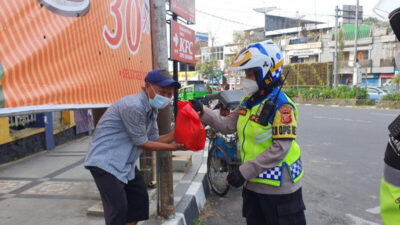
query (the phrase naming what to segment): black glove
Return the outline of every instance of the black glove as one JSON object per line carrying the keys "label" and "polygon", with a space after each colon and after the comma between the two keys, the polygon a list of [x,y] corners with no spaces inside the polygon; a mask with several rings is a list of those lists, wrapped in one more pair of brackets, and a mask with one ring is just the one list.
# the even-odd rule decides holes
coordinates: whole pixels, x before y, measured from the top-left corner
{"label": "black glove", "polygon": [[191,104],[192,102],[192,107],[195,111],[201,113],[199,114],[203,113],[203,104],[200,100],[194,99],[195,100],[190,100]]}
{"label": "black glove", "polygon": [[245,179],[239,170],[236,170],[228,174],[227,178],[228,182],[231,186],[236,187],[236,188],[242,186],[246,180]]}

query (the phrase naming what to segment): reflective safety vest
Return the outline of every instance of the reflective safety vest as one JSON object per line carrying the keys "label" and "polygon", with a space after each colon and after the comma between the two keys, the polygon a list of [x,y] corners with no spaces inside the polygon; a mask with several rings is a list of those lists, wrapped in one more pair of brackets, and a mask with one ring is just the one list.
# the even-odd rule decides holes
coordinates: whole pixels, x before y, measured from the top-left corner
{"label": "reflective safety vest", "polygon": [[396,170],[396,169],[389,166],[390,165],[385,164],[384,169],[384,179],[381,180],[380,195],[381,215],[384,225],[395,225],[400,224],[400,170]]}
{"label": "reflective safety vest", "polygon": [[[291,99],[286,96],[282,91],[280,93],[276,87],[268,97],[252,107],[251,109],[247,109],[246,105],[249,98],[245,96],[242,100],[238,112],[239,116],[238,117],[237,128],[241,153],[242,164],[250,160],[254,160],[256,156],[269,149],[272,144],[272,123],[274,119],[276,111],[284,104],[290,104],[295,111],[296,121],[298,118],[297,108]],[[289,170],[292,182],[294,183],[300,180],[303,174],[300,148],[294,139],[290,149],[286,156],[279,164],[279,165],[262,173],[256,178],[250,179],[251,182],[256,182],[276,186],[281,186],[282,175],[284,166],[286,166]],[[268,120],[269,121],[267,126],[262,125],[257,122],[257,118],[259,117],[264,102],[269,98],[273,100],[279,92],[279,95],[276,104],[276,109]]]}

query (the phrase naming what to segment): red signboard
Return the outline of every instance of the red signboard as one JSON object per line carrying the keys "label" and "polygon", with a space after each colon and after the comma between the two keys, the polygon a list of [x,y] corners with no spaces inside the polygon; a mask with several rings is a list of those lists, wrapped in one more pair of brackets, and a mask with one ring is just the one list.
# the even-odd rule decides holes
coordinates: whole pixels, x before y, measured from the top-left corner
{"label": "red signboard", "polygon": [[381,73],[380,78],[393,78],[394,76],[394,74],[382,74]]}
{"label": "red signboard", "polygon": [[170,0],[170,10],[174,13],[191,23],[195,23],[195,0]]}
{"label": "red signboard", "polygon": [[175,21],[172,21],[171,36],[171,53],[172,51],[171,59],[192,64],[195,64],[195,34],[194,30],[190,29],[183,25],[182,25]]}

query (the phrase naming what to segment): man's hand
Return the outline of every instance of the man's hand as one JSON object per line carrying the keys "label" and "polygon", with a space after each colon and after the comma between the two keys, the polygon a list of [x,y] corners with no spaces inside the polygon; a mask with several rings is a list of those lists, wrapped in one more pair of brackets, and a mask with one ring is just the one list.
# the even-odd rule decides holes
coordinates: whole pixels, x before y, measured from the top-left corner
{"label": "man's hand", "polygon": [[228,174],[227,179],[228,183],[232,186],[237,188],[243,185],[246,180],[245,179],[239,170],[236,170]]}
{"label": "man's hand", "polygon": [[170,143],[174,141],[174,131],[173,131],[169,133],[161,136],[159,138],[157,141],[157,142],[166,143]]}
{"label": "man's hand", "polygon": [[184,144],[177,143],[175,144],[171,144],[174,145],[174,150],[186,150],[185,146],[184,145]]}
{"label": "man's hand", "polygon": [[203,103],[199,100],[195,99],[194,100],[190,100],[190,101],[192,104],[192,108],[197,112],[200,114],[202,114],[204,109]]}

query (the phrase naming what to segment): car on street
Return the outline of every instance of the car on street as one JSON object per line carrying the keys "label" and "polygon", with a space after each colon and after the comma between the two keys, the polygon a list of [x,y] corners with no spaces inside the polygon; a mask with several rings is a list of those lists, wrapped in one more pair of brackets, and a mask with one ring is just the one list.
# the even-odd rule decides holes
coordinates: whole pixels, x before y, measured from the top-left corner
{"label": "car on street", "polygon": [[376,87],[367,87],[368,97],[368,99],[375,100],[373,101],[378,102],[380,99],[382,97],[388,93],[380,88]]}

